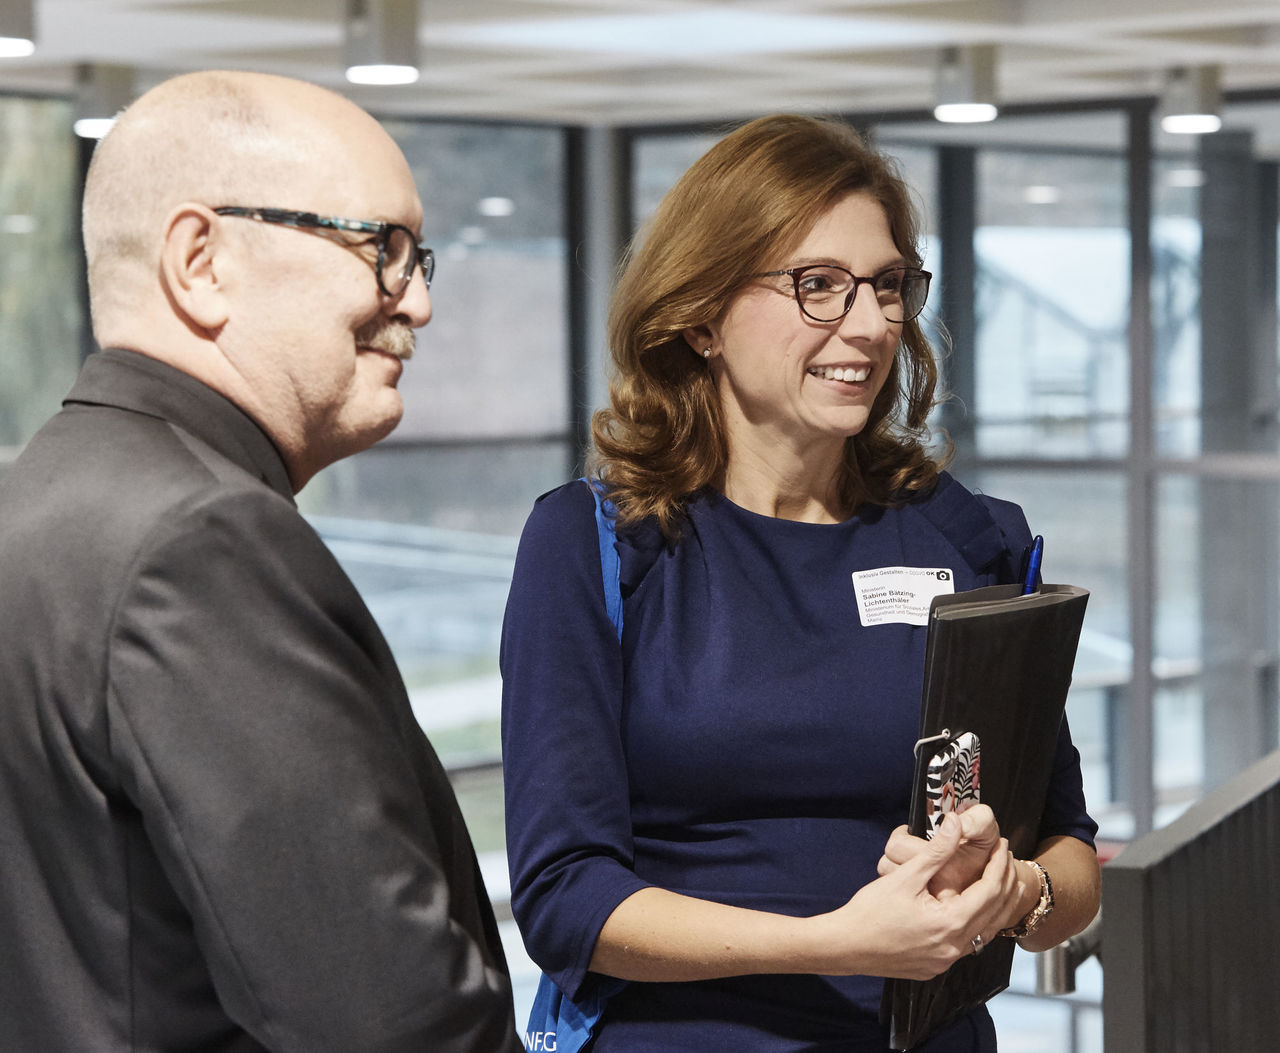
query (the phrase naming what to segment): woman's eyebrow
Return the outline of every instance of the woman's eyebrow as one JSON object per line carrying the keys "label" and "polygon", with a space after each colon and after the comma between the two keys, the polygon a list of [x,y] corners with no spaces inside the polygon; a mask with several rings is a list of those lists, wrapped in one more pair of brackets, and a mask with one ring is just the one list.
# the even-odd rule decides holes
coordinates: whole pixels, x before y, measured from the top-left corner
{"label": "woman's eyebrow", "polygon": [[[841,258],[834,256],[812,256],[808,257],[799,257],[786,265],[787,269],[792,269],[797,267],[818,265],[837,266],[854,273],[853,269]],[[871,273],[879,273],[886,270],[915,265],[900,253],[887,261],[871,269]]]}

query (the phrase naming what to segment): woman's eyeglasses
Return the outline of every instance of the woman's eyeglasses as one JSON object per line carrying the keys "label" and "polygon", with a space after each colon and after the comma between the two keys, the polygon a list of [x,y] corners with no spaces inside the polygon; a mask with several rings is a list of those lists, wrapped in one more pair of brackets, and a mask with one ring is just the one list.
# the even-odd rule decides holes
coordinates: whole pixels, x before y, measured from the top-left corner
{"label": "woman's eyeglasses", "polygon": [[932,275],[929,271],[912,267],[896,267],[887,269],[872,277],[857,276],[845,268],[833,265],[817,264],[756,274],[752,277],[790,276],[793,283],[795,297],[803,313],[817,322],[832,322],[843,318],[851,308],[860,286],[868,285],[876,297],[886,321],[901,324],[916,318],[924,308]]}

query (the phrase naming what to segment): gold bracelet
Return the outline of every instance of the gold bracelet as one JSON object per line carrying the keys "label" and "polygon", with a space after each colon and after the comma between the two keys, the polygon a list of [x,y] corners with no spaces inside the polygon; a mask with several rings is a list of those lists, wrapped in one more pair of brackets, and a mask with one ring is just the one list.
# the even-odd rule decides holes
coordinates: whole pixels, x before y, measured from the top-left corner
{"label": "gold bracelet", "polygon": [[1015,926],[1001,930],[998,935],[1018,939],[1032,934],[1052,911],[1054,907],[1054,896],[1051,882],[1045,867],[1033,860],[1025,860],[1029,865],[1035,868],[1038,873],[1040,884],[1040,897],[1037,903],[1027,915]]}

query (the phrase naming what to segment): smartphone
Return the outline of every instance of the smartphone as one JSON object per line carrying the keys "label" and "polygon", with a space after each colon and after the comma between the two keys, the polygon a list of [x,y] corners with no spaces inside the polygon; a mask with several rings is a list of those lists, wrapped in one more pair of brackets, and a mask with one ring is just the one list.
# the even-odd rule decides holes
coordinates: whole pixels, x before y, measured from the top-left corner
{"label": "smartphone", "polygon": [[980,740],[974,732],[964,732],[954,738],[932,756],[926,768],[925,799],[926,837],[931,838],[940,825],[945,814],[953,812],[958,814],[980,801]]}

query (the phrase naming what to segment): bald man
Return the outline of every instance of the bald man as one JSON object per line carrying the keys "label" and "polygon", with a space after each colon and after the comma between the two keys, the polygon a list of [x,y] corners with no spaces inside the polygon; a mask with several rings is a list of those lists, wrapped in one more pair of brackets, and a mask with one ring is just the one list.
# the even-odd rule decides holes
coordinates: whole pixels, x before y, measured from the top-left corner
{"label": "bald man", "polygon": [[170,80],[137,100],[97,149],[87,178],[83,217],[96,352],[63,405],[0,482],[0,993],[0,1048],[25,1051],[505,1051],[519,1049],[504,954],[467,833],[443,769],[416,724],[390,652],[354,587],[296,509],[292,497],[319,469],[386,436],[402,415],[396,381],[431,310],[428,290],[434,259],[420,243],[421,205],[405,158],[373,118],[337,95],[299,82],[256,74],[200,73]]}

